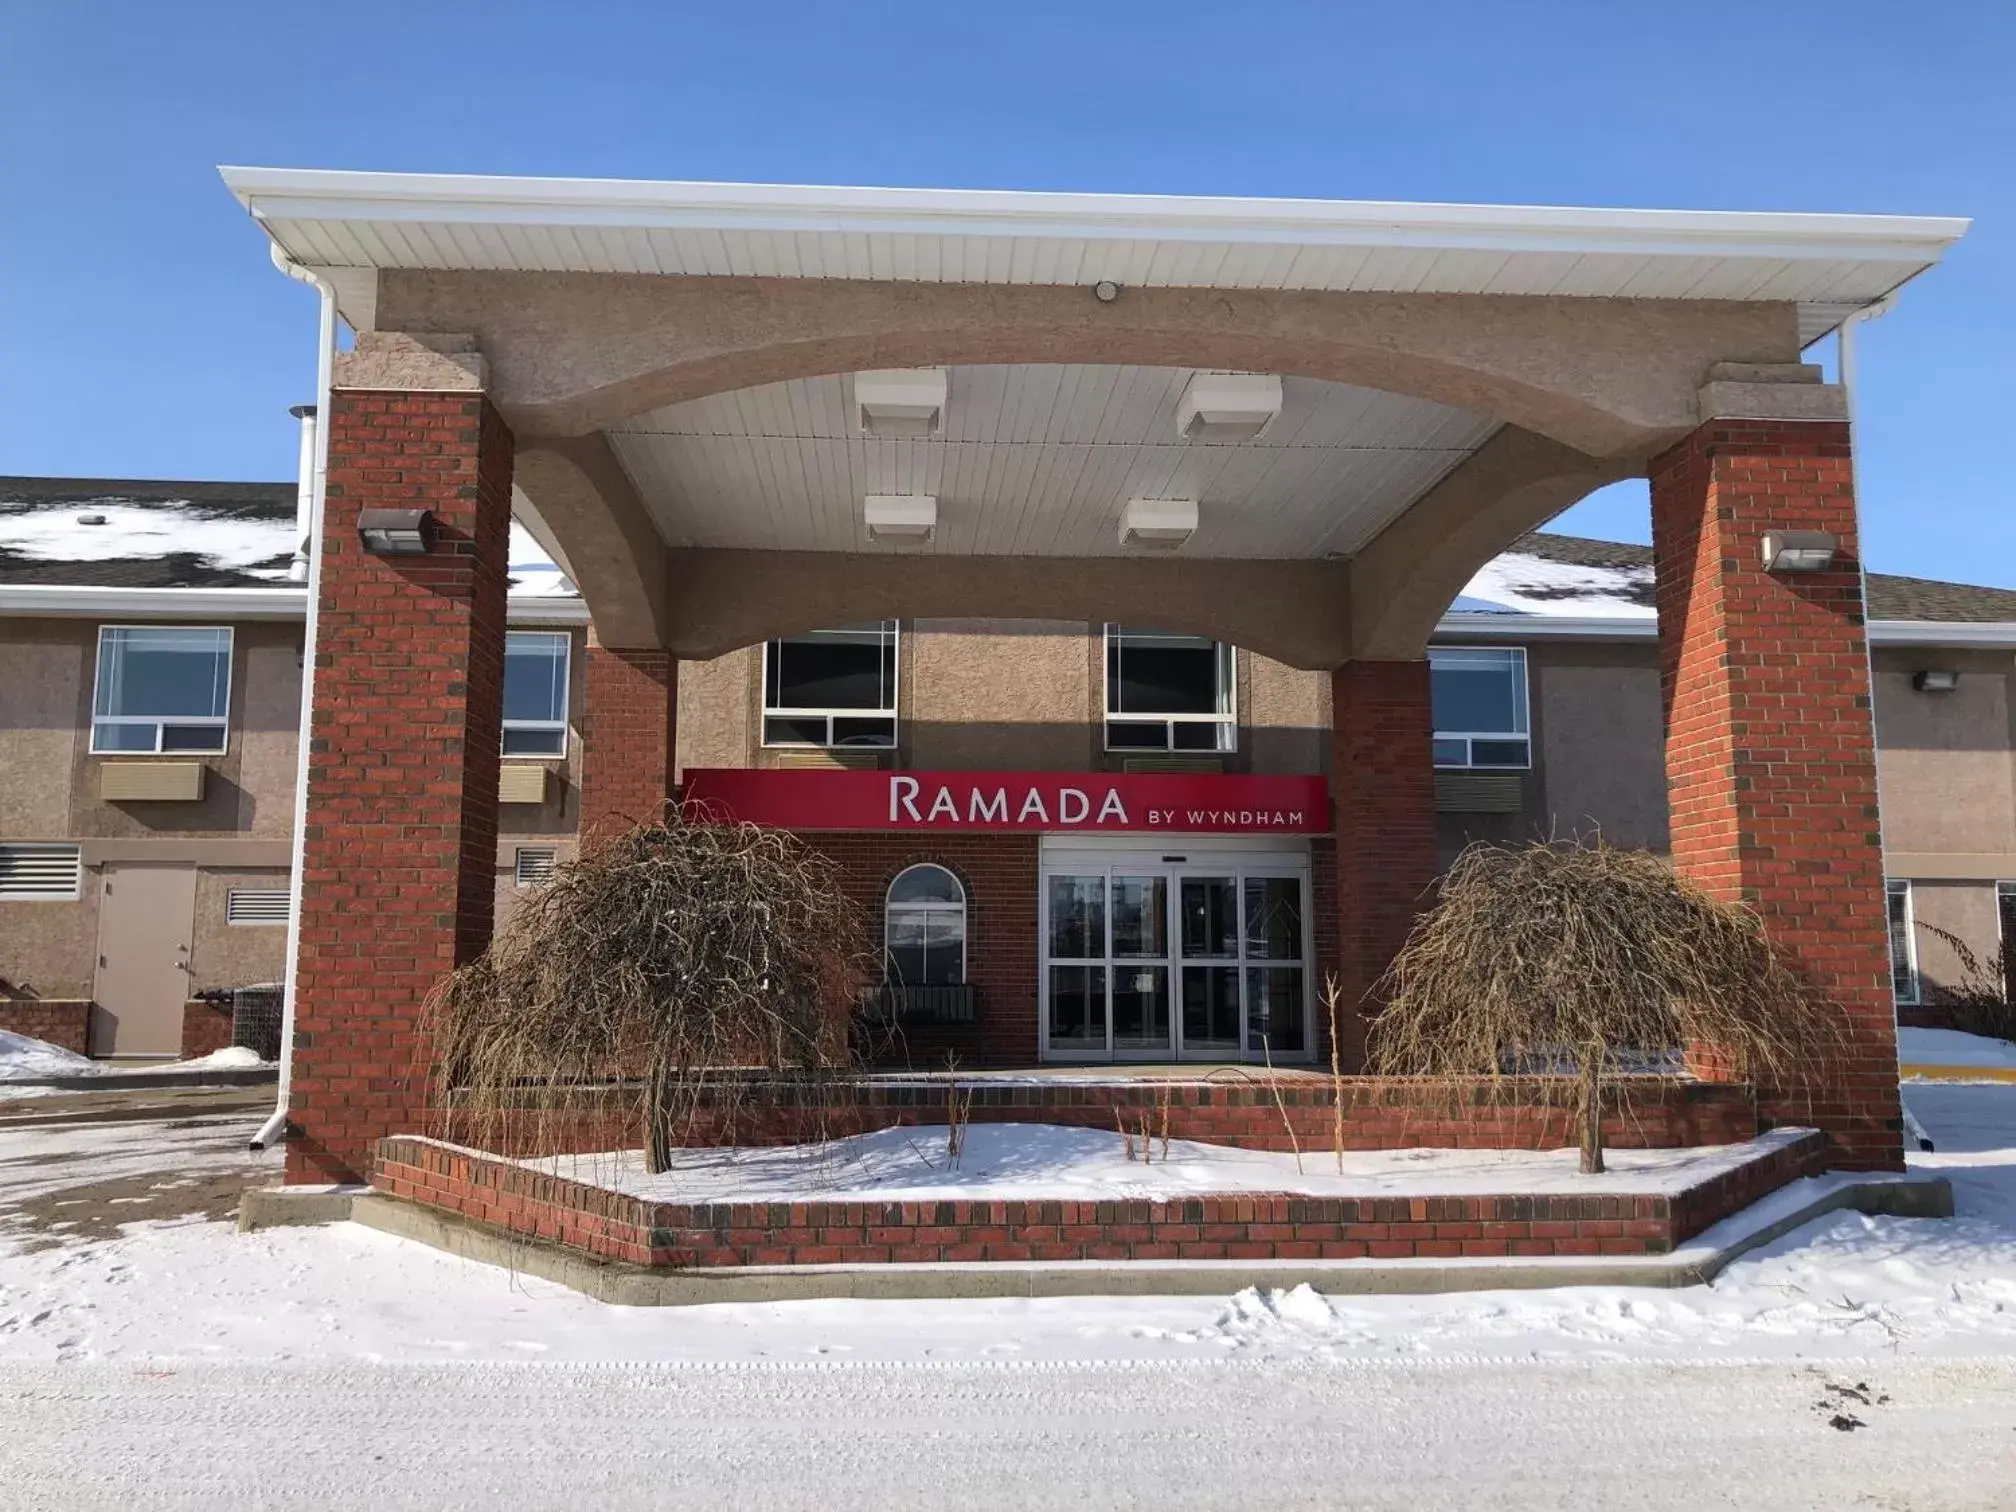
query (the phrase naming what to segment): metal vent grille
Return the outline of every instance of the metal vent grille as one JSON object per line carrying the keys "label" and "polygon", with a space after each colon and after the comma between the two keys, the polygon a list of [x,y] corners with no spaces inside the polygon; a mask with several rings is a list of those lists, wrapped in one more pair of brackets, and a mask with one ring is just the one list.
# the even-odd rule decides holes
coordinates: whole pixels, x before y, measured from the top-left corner
{"label": "metal vent grille", "polygon": [[288,889],[231,889],[227,891],[226,922],[233,925],[274,925],[287,923],[290,895]]}
{"label": "metal vent grille", "polygon": [[0,900],[75,900],[81,896],[81,852],[79,847],[71,845],[0,844]]}
{"label": "metal vent grille", "polygon": [[556,860],[556,851],[552,848],[518,847],[515,853],[515,885],[520,888],[529,888],[547,881],[552,875]]}
{"label": "metal vent grille", "polygon": [[1517,773],[1437,772],[1435,779],[1436,810],[1442,812],[1493,813],[1517,813],[1524,805],[1523,780]]}
{"label": "metal vent grille", "polygon": [[1129,774],[1217,774],[1223,771],[1223,758],[1216,756],[1135,756],[1122,759],[1122,772]]}
{"label": "metal vent grille", "polygon": [[776,765],[782,769],[815,769],[874,770],[882,767],[883,755],[881,750],[850,750],[830,748],[812,749],[785,749],[777,752]]}

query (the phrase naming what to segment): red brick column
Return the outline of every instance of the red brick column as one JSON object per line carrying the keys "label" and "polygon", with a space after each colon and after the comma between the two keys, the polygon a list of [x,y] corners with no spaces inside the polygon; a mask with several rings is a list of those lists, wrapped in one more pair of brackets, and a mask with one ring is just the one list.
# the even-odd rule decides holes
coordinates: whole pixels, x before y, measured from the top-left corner
{"label": "red brick column", "polygon": [[[1852,1045],[1845,1063],[1783,1093],[1775,1112],[1786,1119],[1814,1120],[1831,1135],[1844,1167],[1901,1169],[1901,1129],[1869,679],[1848,430],[1844,422],[1712,421],[1652,464],[1651,477],[1673,858],[1678,868],[1717,895],[1747,901],[1806,976],[1848,1014]],[[1772,575],[1761,562],[1766,529],[1825,529],[1841,542],[1834,568],[1820,574]]]}
{"label": "red brick column", "polygon": [[585,654],[581,817],[583,833],[613,820],[641,821],[659,818],[672,791],[675,764],[678,663],[668,650],[627,650],[600,646],[591,633]]}
{"label": "red brick column", "polygon": [[1423,662],[1353,661],[1333,672],[1333,759],[1331,781],[1335,817],[1339,979],[1347,1012],[1340,1013],[1339,1038],[1343,1068],[1349,1072],[1363,1063],[1364,1015],[1376,1006],[1364,1001],[1406,940],[1437,872],[1429,667]]}
{"label": "red brick column", "polygon": [[[302,897],[288,1181],[359,1180],[375,1139],[423,1127],[428,1069],[417,1027],[422,1000],[438,979],[485,948],[492,928],[512,436],[482,393],[337,390],[330,396],[328,465]],[[357,513],[369,507],[431,509],[439,531],[431,554],[404,557],[367,555],[357,537]]]}

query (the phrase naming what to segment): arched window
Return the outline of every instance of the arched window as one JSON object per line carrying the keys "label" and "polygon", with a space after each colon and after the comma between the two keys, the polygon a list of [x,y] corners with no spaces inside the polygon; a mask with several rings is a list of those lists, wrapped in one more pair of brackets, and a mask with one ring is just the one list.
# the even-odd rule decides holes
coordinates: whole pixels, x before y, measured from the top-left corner
{"label": "arched window", "polygon": [[904,987],[951,986],[965,983],[966,899],[961,882],[944,867],[920,863],[904,870],[889,884],[885,915],[885,948],[889,981]]}

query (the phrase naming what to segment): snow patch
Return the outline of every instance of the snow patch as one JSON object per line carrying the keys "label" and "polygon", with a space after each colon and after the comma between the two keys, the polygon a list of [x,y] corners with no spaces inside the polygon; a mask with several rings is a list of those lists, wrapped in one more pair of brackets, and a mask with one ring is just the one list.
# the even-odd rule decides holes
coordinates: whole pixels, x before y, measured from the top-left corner
{"label": "snow patch", "polygon": [[0,1030],[0,1082],[23,1080],[90,1071],[95,1064],[84,1057],[45,1041],[14,1033]]}
{"label": "snow patch", "polygon": [[1949,1030],[1900,1027],[1898,1031],[1899,1058],[1907,1069],[1913,1065],[1958,1066],[1995,1069],[2016,1069],[2016,1044],[2002,1039]]}
{"label": "snow patch", "polygon": [[1547,616],[1593,616],[1656,619],[1656,610],[1643,599],[1652,590],[1652,567],[1602,567],[1560,562],[1536,555],[1509,552],[1485,564],[1462,591],[1457,607],[1493,609]]}
{"label": "snow patch", "polygon": [[1609,1169],[1599,1177],[1579,1174],[1579,1151],[1417,1149],[1345,1152],[1341,1166],[1328,1150],[1311,1149],[1301,1156],[1174,1139],[1148,1163],[1128,1159],[1122,1135],[1097,1129],[1030,1123],[981,1123],[968,1126],[962,1156],[949,1157],[944,1126],[903,1126],[811,1145],[676,1150],[666,1173],[648,1174],[639,1150],[563,1156],[520,1162],[530,1168],[657,1202],[706,1203],[844,1202],[1157,1199],[1246,1192],[1334,1196],[1406,1196],[1676,1193],[1801,1138],[1805,1130],[1779,1129],[1742,1144],[1703,1148],[1605,1151]]}
{"label": "snow patch", "polygon": [[[218,567],[248,570],[294,552],[296,545],[294,520],[221,515],[189,501],[145,502],[108,499],[81,501],[19,513],[0,510],[0,546],[30,560],[95,561],[165,556],[174,553],[194,553]],[[80,523],[85,517],[103,517],[100,524]],[[269,571],[284,579],[285,565]]]}

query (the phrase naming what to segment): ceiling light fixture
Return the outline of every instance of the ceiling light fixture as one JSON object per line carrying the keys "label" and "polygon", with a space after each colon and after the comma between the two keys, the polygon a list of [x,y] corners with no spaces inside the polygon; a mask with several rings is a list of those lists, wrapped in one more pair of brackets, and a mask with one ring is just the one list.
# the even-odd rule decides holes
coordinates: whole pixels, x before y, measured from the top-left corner
{"label": "ceiling light fixture", "polygon": [[1267,430],[1282,410],[1282,379],[1275,374],[1197,373],[1188,382],[1177,410],[1177,430],[1185,440],[1215,442],[1241,442],[1254,440]]}
{"label": "ceiling light fixture", "polygon": [[1168,551],[1181,547],[1195,532],[1200,514],[1196,500],[1169,500],[1138,498],[1130,501],[1124,509],[1119,531],[1121,545]]}
{"label": "ceiling light fixture", "polygon": [[864,517],[869,537],[874,541],[913,544],[931,541],[935,533],[937,502],[935,496],[898,496],[872,495],[864,499]]}
{"label": "ceiling light fixture", "polygon": [[859,372],[853,377],[857,428],[863,433],[881,438],[912,439],[930,437],[942,429],[947,393],[947,376],[943,369],[881,370]]}
{"label": "ceiling light fixture", "polygon": [[1093,293],[1098,301],[1104,303],[1111,303],[1117,300],[1121,291],[1120,285],[1110,280],[1099,280],[1093,287]]}

